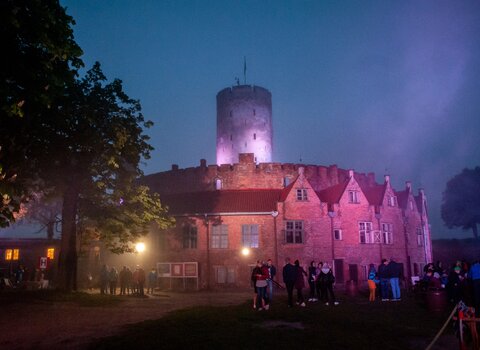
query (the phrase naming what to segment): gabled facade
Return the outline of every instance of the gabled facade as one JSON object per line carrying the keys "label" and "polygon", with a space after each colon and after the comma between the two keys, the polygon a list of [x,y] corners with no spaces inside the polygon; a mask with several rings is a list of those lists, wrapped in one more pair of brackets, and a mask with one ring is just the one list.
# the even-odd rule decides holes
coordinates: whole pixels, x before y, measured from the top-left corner
{"label": "gabled facade", "polygon": [[[383,184],[376,183],[371,176],[335,168],[335,175],[320,170],[329,168],[295,165],[291,166],[272,163],[256,165],[251,154],[240,154],[240,164],[233,164],[226,173],[223,169],[220,176],[204,164],[199,168],[186,172],[192,185],[188,193],[183,172],[175,168],[176,177],[161,173],[158,179],[173,178],[164,194],[165,183],[155,187],[155,180],[151,175],[148,180],[152,190],[160,193],[163,203],[169,206],[170,212],[176,219],[176,227],[165,231],[153,231],[151,235],[154,259],[158,263],[193,262],[198,264],[198,288],[250,287],[250,273],[255,261],[271,258],[280,271],[286,257],[300,260],[303,265],[308,265],[311,260],[328,262],[333,264],[338,283],[354,280],[361,283],[366,281],[368,264],[378,265],[382,258],[393,258],[404,266],[404,271],[406,278],[422,269],[425,264],[431,261],[430,238],[425,197],[422,190],[416,198],[412,193],[409,183],[404,191],[397,192],[391,187],[390,179],[387,175]],[[179,188],[178,194],[173,192],[174,188]],[[197,179],[192,178],[192,174],[197,174]],[[196,190],[203,187],[207,190]]]}

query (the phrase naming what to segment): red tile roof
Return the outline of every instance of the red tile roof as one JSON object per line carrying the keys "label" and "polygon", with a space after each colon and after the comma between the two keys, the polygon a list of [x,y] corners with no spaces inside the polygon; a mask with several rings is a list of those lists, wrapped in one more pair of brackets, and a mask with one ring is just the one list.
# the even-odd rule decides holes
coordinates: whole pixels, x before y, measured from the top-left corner
{"label": "red tile roof", "polygon": [[408,208],[407,207],[408,197],[409,194],[407,190],[403,190],[405,191],[395,191],[395,195],[396,193],[399,208],[404,209]]}
{"label": "red tile roof", "polygon": [[366,197],[369,203],[369,204],[373,205],[378,206],[382,205],[385,193],[387,186],[386,184],[376,184],[376,185],[369,187],[365,187],[361,185],[360,186]]}
{"label": "red tile roof", "polygon": [[219,213],[250,213],[269,212],[277,209],[276,204],[280,199],[283,189],[251,189],[249,190],[226,190],[208,191],[189,193],[184,193],[161,196],[161,202],[169,207],[169,213],[173,215],[192,214]]}
{"label": "red tile roof", "polygon": [[338,203],[347,186],[349,182],[349,179],[347,179],[342,183],[340,183],[336,185],[332,186],[321,191],[317,192],[317,194],[321,201],[324,202],[331,204],[336,203]]}

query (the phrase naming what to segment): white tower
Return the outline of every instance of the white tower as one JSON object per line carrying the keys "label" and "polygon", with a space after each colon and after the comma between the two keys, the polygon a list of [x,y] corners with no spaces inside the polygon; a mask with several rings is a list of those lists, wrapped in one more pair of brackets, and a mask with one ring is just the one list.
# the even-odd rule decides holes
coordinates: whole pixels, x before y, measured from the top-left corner
{"label": "white tower", "polygon": [[256,163],[272,161],[272,140],[273,136],[272,121],[272,110],[271,93],[266,89],[258,86],[240,85],[221,90],[217,95],[217,164],[229,164],[238,163],[239,159],[239,153],[254,153],[254,158]]}

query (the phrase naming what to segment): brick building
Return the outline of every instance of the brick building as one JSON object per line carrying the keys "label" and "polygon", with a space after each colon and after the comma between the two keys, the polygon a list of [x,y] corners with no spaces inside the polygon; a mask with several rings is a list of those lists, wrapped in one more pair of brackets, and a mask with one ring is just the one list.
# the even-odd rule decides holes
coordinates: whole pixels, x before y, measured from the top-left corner
{"label": "brick building", "polygon": [[[389,176],[385,176],[383,183],[376,183],[374,173],[365,174],[339,168],[335,165],[328,166],[261,162],[254,152],[261,146],[261,159],[270,159],[272,141],[270,92],[260,87],[240,86],[222,90],[217,97],[217,164],[209,165],[202,159],[198,167],[181,169],[174,164],[171,170],[146,176],[143,181],[151,190],[160,194],[162,202],[169,206],[169,211],[176,219],[176,226],[166,231],[153,230],[149,237],[153,255],[150,260],[157,262],[162,276],[174,277],[197,276],[199,288],[249,287],[251,269],[257,259],[265,260],[271,258],[276,266],[281,267],[286,257],[299,260],[306,266],[311,260],[328,262],[333,265],[337,282],[342,283],[351,280],[361,283],[366,281],[369,263],[378,265],[382,258],[392,258],[403,265],[405,277],[417,274],[432,257],[426,198],[422,189],[415,195],[409,181],[403,190],[392,189]],[[228,149],[239,151],[237,160]],[[232,159],[231,164],[221,164],[223,159]]]}

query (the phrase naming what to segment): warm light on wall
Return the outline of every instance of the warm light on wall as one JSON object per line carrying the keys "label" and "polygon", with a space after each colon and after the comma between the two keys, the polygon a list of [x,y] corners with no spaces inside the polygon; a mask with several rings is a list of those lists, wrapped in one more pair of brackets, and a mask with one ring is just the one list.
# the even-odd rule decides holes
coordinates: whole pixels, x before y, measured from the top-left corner
{"label": "warm light on wall", "polygon": [[48,248],[47,251],[47,258],[51,259],[52,260],[54,259],[55,253],[55,249],[53,248]]}

